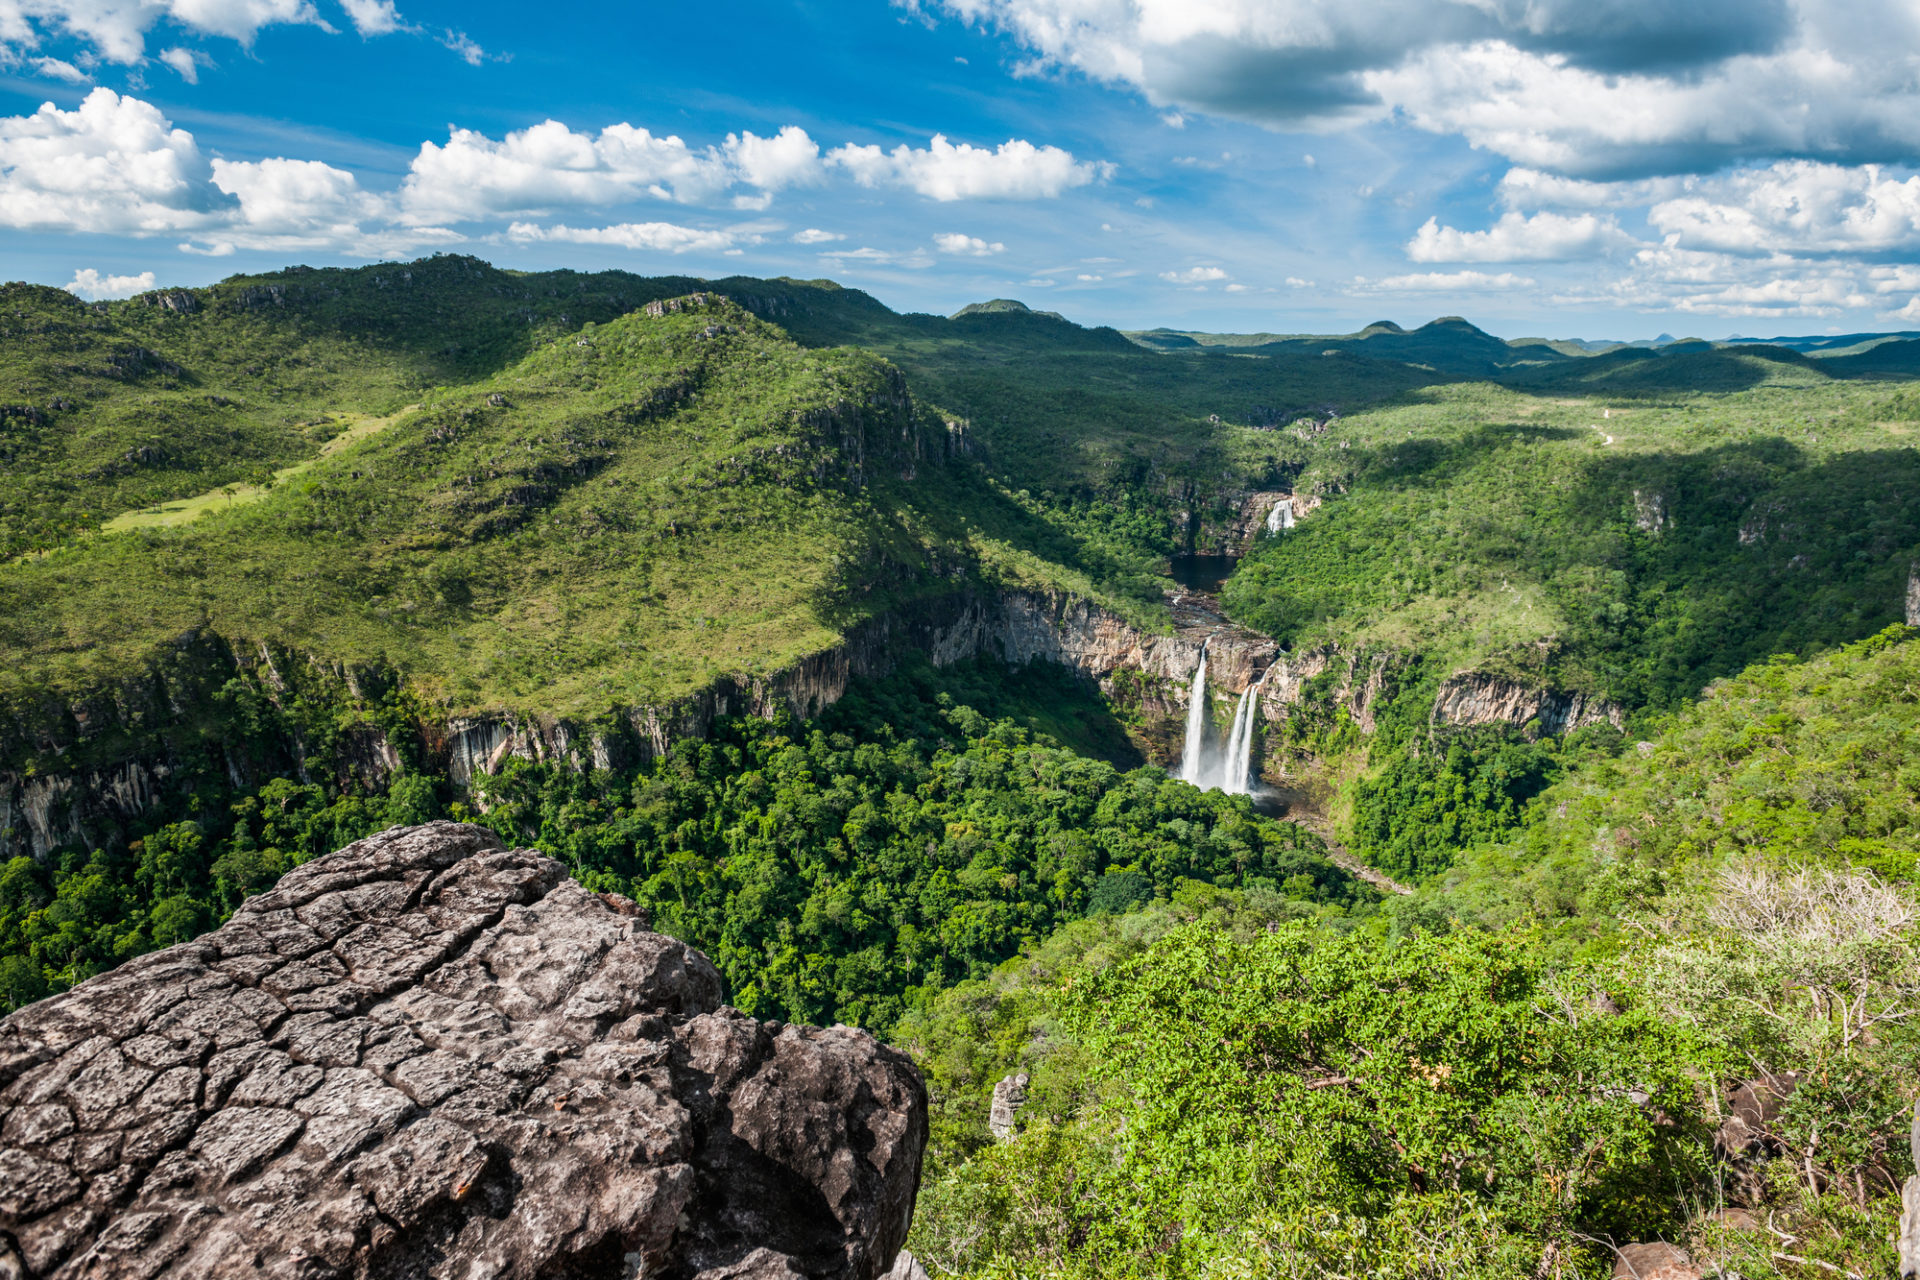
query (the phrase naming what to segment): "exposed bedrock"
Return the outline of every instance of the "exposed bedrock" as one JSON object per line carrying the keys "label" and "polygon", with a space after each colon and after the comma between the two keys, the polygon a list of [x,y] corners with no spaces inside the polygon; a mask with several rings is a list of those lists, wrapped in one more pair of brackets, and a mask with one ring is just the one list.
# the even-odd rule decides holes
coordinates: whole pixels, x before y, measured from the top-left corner
{"label": "exposed bedrock", "polygon": [[[770,716],[782,708],[810,717],[839,699],[855,679],[885,674],[913,650],[942,665],[988,655],[1013,664],[1052,661],[1094,683],[1130,714],[1156,763],[1177,764],[1192,675],[1207,650],[1209,689],[1231,719],[1233,699],[1258,683],[1261,714],[1271,724],[1288,718],[1313,681],[1367,733],[1403,659],[1391,652],[1325,647],[1283,652],[1268,637],[1227,622],[1211,597],[1192,592],[1172,600],[1172,630],[1151,632],[1090,601],[1061,592],[964,590],[924,599],[855,625],[843,641],[765,677],[724,675],[691,695],[582,720],[505,709],[415,725],[412,742],[391,742],[370,718],[336,732],[324,763],[294,731],[243,749],[205,726],[235,680],[259,689],[269,703],[376,704],[398,677],[197,632],[180,637],[143,675],[73,705],[46,704],[29,723],[0,724],[0,857],[43,856],[59,845],[111,845],[182,776],[213,771],[242,791],[272,777],[325,768],[340,784],[378,791],[399,769],[403,749],[464,787],[516,757],[584,768],[630,767],[662,756],[681,740],[707,736],[722,715]],[[1432,711],[1436,724],[1538,723],[1550,733],[1620,716],[1618,709],[1594,699],[1469,672],[1447,680]]]}
{"label": "exposed bedrock", "polygon": [[129,963],[0,1021],[0,1274],[34,1277],[652,1277],[723,1279],[885,1276],[907,1234],[927,1135],[925,1088],[907,1058],[858,1031],[760,1023],[724,1005],[720,976],[700,952],[653,932],[631,901],[582,889],[555,862],[468,825],[440,823],[390,830],[295,870],[213,933]]}

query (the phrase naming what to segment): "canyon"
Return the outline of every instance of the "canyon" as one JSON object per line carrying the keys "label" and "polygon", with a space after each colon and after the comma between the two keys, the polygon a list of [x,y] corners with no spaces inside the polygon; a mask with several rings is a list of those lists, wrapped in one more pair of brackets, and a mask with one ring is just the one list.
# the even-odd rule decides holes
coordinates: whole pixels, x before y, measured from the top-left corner
{"label": "canyon", "polygon": [[[665,756],[681,740],[706,736],[723,716],[815,715],[842,697],[852,680],[886,674],[911,649],[942,666],[985,656],[1016,666],[1047,662],[1097,686],[1129,722],[1149,759],[1170,769],[1180,764],[1202,653],[1208,662],[1202,732],[1242,739],[1243,768],[1260,777],[1259,729],[1281,725],[1310,697],[1321,698],[1369,734],[1407,659],[1391,651],[1323,646],[1290,652],[1223,617],[1215,597],[1190,590],[1170,596],[1168,629],[1153,631],[1086,599],[1058,591],[973,589],[935,595],[851,627],[843,641],[763,679],[728,675],[685,697],[581,721],[519,709],[382,723],[364,711],[405,684],[397,673],[332,662],[202,630],[180,635],[137,677],[70,704],[46,699],[30,723],[8,724],[0,734],[0,856],[41,856],[66,843],[101,845],[150,808],[192,766],[221,775],[238,791],[272,776],[321,777],[371,790],[384,787],[409,759],[467,789],[514,758],[560,762],[577,769],[632,767]],[[1435,725],[1506,723],[1555,734],[1604,720],[1619,723],[1620,710],[1591,697],[1468,671],[1445,679],[1431,709]],[[236,687],[254,691],[269,706],[331,705],[351,723],[333,732],[323,759],[293,721],[246,750],[219,726]],[[1244,701],[1239,733],[1228,729]]]}

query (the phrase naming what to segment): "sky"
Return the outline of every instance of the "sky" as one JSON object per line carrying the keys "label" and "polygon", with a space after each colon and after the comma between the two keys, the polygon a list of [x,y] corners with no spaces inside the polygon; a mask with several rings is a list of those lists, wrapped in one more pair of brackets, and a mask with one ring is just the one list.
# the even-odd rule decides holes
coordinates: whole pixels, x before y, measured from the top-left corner
{"label": "sky", "polygon": [[1382,318],[1410,326],[1453,313],[1507,336],[1645,339],[1920,329],[1920,0],[745,0],[514,5],[430,0],[0,0],[0,274],[106,298],[300,263],[337,266],[458,251],[514,268],[834,278],[902,310],[949,312],[970,301],[1009,296],[1088,324],[1246,332],[1345,332]]}

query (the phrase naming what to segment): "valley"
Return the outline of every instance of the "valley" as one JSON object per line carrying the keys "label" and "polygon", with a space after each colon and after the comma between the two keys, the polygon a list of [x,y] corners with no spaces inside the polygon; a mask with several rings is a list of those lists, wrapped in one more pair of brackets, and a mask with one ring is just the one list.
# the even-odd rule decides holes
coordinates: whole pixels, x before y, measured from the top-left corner
{"label": "valley", "polygon": [[[0,553],[0,1002],[23,1007],[211,930],[301,866],[389,828],[453,819],[530,849],[707,957],[733,1008],[772,1025],[849,1023],[899,1045],[926,1079],[931,1130],[910,1248],[939,1273],[984,1276],[1311,1274],[1604,1274],[1611,1242],[1677,1238],[1745,1275],[1782,1274],[1725,1213],[1779,1212],[1827,1269],[1882,1268],[1905,1179],[1916,941],[1920,480],[1919,342],[1616,345],[1498,339],[1457,318],[1328,338],[1092,329],[1003,300],[945,317],[901,313],[832,282],[512,272],[445,254],[407,264],[276,273],[95,305],[30,285],[0,290]],[[1764,1137],[1729,1148],[1730,1091],[1784,1071],[1800,1082]],[[988,1126],[1017,1075],[1022,1102]]]}

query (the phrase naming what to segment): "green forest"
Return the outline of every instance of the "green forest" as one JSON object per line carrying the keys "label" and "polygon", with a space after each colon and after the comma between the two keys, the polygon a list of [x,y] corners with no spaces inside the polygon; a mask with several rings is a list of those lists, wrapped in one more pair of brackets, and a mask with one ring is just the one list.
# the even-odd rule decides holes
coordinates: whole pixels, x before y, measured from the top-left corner
{"label": "green forest", "polygon": [[[1607,1276],[1627,1242],[1679,1241],[1725,1276],[1889,1275],[1912,1116],[1920,970],[1920,630],[1904,625],[1920,548],[1920,409],[1908,341],[1825,355],[1774,347],[1599,348],[1495,338],[1458,319],[1331,338],[1094,330],[1010,303],[906,316],[832,282],[507,272],[463,256],[344,271],[294,270],[102,305],[14,284],[0,305],[0,1007],[15,1008],[213,927],[291,868],[387,827],[453,817],[554,857],[591,890],[623,894],[715,961],[736,1007],[763,1019],[863,1026],[909,1052],[929,1083],[934,1132],[910,1246],[932,1274],[980,1277]],[[1265,687],[1254,797],[1176,780],[1188,673],[1087,669],[957,641],[1008,598],[1056,604],[1119,653],[1235,627],[1320,674]],[[1172,608],[1174,556],[1225,549],[1240,559],[1210,612]],[[1796,1083],[1763,1135],[1734,1150],[1719,1138],[1742,1085],[1791,1072]],[[995,1085],[1026,1075],[1012,1131],[987,1127]],[[474,725],[512,728],[484,760],[462,755]],[[1298,517],[1281,533],[1254,517],[1283,495]],[[1464,687],[1494,692],[1450,719],[1442,699]],[[1507,709],[1559,701],[1579,723]]]}

